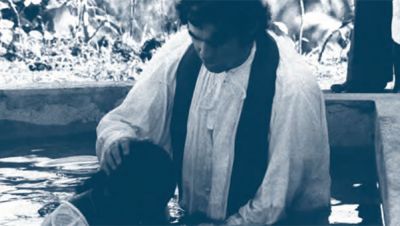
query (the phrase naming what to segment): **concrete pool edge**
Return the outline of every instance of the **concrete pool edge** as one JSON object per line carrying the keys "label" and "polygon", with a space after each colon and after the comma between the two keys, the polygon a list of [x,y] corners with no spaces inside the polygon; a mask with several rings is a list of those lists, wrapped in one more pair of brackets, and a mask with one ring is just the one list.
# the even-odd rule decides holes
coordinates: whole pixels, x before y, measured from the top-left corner
{"label": "concrete pool edge", "polygon": [[375,132],[374,141],[376,156],[376,162],[378,174],[383,211],[384,223],[386,225],[400,225],[400,197],[400,168],[398,164],[400,161],[400,105],[400,95],[396,94],[325,94],[326,101],[374,101],[376,109]]}
{"label": "concrete pool edge", "polygon": [[45,84],[32,87],[12,87],[5,89],[0,89],[0,127],[1,131],[8,131],[0,136],[0,142],[4,141],[25,139],[42,137],[45,134],[51,136],[59,136],[82,133],[93,132],[102,116],[106,113],[120,104],[132,86],[132,83],[120,83],[100,82],[98,83],[70,83],[56,86]]}
{"label": "concrete pool edge", "polygon": [[[14,139],[18,142],[23,142],[27,139],[41,137],[44,133],[50,136],[78,135],[82,133],[93,133],[98,121],[102,116],[120,103],[131,88],[132,83],[108,83],[72,84],[67,84],[57,87],[44,85],[24,88],[19,87],[0,89],[0,131],[4,131],[0,137],[0,144]],[[339,124],[334,121],[328,124],[336,131],[345,129],[346,133],[357,134],[356,139],[349,139],[351,136],[337,136],[340,132],[335,134],[330,133],[330,140],[336,146],[346,146],[375,145],[379,181],[385,221],[385,225],[400,225],[400,176],[400,168],[398,164],[400,160],[400,138],[395,136],[400,133],[400,99],[398,94],[325,94],[328,115],[337,112],[337,108],[349,108],[351,114],[353,106],[355,110],[361,109],[362,117],[357,117],[359,123],[346,126],[349,122],[341,119]]]}

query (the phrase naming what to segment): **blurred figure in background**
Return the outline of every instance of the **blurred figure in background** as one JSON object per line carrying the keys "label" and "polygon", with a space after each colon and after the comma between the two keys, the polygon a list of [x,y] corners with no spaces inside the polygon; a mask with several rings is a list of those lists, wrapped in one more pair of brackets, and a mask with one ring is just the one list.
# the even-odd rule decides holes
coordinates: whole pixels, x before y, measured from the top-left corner
{"label": "blurred figure in background", "polygon": [[[398,68],[399,61],[398,46],[400,42],[399,21],[399,0],[363,0],[356,0],[354,29],[349,59],[348,70],[346,82],[342,84],[336,84],[331,87],[332,92],[366,92],[375,93],[383,92],[388,82],[392,81],[393,77],[393,67]],[[395,90],[399,89],[398,80],[396,83]],[[395,52],[394,57],[391,52]],[[399,73],[397,68],[396,73]]]}
{"label": "blurred figure in background", "polygon": [[393,8],[392,29],[392,35],[394,47],[393,48],[393,60],[394,64],[395,80],[394,92],[400,92],[400,0],[393,0]]}

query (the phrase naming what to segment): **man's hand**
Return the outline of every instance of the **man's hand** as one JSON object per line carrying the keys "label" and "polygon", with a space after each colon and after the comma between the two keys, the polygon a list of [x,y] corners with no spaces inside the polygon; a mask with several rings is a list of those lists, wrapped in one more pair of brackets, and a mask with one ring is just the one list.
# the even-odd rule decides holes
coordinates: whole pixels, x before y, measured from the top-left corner
{"label": "man's hand", "polygon": [[237,214],[232,215],[229,217],[228,218],[224,223],[224,225],[243,225],[244,223],[242,222],[242,218],[239,213],[235,213]]}
{"label": "man's hand", "polygon": [[130,152],[129,142],[132,139],[125,137],[117,140],[110,144],[108,148],[103,151],[100,161],[100,168],[105,171],[107,175],[110,175],[111,171],[116,170],[119,165],[121,164],[123,156],[127,156]]}

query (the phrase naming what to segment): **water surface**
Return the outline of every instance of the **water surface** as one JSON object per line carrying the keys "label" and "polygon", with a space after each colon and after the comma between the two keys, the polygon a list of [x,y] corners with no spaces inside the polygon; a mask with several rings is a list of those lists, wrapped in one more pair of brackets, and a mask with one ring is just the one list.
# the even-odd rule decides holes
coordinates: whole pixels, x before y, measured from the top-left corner
{"label": "water surface", "polygon": [[[0,145],[0,225],[40,225],[43,219],[37,211],[46,204],[70,198],[74,193],[74,188],[98,169],[97,159],[94,155],[94,142],[66,139],[48,142]],[[362,150],[334,150],[331,159],[332,189],[332,212],[329,218],[330,225],[382,225],[381,219],[379,194],[377,186],[376,170],[373,150],[368,151]],[[170,213],[172,217],[171,222],[177,222],[183,214],[177,203],[175,198],[169,204]]]}
{"label": "water surface", "polygon": [[38,213],[39,209],[46,204],[67,199],[74,194],[74,188],[98,169],[98,164],[97,159],[94,155],[94,144],[90,142],[85,143],[83,142],[77,143],[66,140],[55,143],[43,142],[39,144],[20,144],[16,147],[11,145],[1,145],[0,150],[0,225],[39,225],[43,219]]}

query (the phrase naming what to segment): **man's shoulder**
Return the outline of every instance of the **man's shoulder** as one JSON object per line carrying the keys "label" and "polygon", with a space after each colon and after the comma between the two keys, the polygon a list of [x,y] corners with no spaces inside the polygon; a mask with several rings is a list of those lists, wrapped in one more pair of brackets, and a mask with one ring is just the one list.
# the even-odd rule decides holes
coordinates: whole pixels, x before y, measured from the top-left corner
{"label": "man's shoulder", "polygon": [[278,47],[279,53],[279,64],[277,70],[276,91],[278,94],[282,94],[282,96],[289,97],[300,96],[308,98],[312,97],[316,97],[320,98],[321,94],[321,91],[312,70],[310,65],[306,61],[295,49],[293,42],[287,37],[271,35],[275,41]]}
{"label": "man's shoulder", "polygon": [[166,60],[170,59],[175,60],[180,59],[188,47],[191,43],[191,40],[189,35],[188,34],[187,29],[183,28],[176,32],[178,33],[173,34],[167,39],[165,43],[157,52],[155,56],[158,60]]}
{"label": "man's shoulder", "polygon": [[[182,57],[189,46],[191,42],[190,37],[185,29],[181,29],[181,30],[174,34],[169,37],[163,45],[163,46],[158,49],[151,60],[144,65],[143,70],[143,77],[150,77],[161,80],[170,82],[174,79],[175,72]],[[166,73],[160,73],[161,71]]]}

